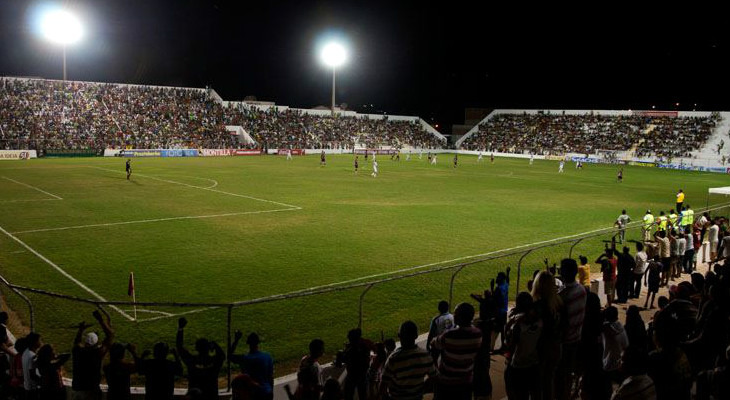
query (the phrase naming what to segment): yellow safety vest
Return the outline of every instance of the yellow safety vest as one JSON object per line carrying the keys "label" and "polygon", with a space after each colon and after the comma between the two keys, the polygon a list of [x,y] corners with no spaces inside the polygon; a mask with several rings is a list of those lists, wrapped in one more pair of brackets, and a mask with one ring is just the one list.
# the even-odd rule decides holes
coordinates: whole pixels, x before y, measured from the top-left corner
{"label": "yellow safety vest", "polygon": [[667,227],[667,221],[668,221],[666,216],[660,216],[657,220],[657,221],[659,225],[659,230],[662,231],[666,231]]}
{"label": "yellow safety vest", "polygon": [[644,228],[649,230],[654,222],[654,218],[652,214],[646,214],[643,219],[644,221]]}
{"label": "yellow safety vest", "polygon": [[675,226],[677,225],[678,215],[675,213],[673,213],[669,215],[669,220],[671,225]]}

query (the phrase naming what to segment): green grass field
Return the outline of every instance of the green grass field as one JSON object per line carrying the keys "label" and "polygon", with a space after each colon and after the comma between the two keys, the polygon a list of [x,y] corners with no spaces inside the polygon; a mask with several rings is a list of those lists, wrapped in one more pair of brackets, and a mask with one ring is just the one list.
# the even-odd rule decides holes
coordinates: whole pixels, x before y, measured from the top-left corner
{"label": "green grass field", "polygon": [[[647,208],[669,210],[680,187],[696,210],[705,205],[707,187],[728,185],[725,175],[624,166],[624,183],[616,183],[616,166],[588,165],[580,172],[567,162],[565,174],[557,174],[557,162],[502,159],[477,163],[475,157],[461,156],[459,168],[452,168],[452,155],[441,155],[437,166],[428,165],[426,159],[395,162],[380,156],[380,176],[374,179],[361,156],[361,173],[354,175],[351,156],[329,156],[327,167],[320,167],[318,156],[299,157],[287,162],[284,157],[134,159],[132,180],[126,181],[123,159],[51,159],[0,163],[0,228],[0,273],[13,283],[96,300],[127,301],[128,272],[135,272],[138,301],[163,301],[229,303],[369,277],[374,279],[402,269],[453,264],[489,252],[611,226],[623,207],[638,221]],[[331,355],[345,340],[347,330],[358,324],[358,299],[363,289],[359,289],[237,308],[232,313],[233,328],[261,333],[264,347],[280,362],[279,373],[287,372],[288,362],[303,354],[310,339],[322,336]],[[440,299],[448,298],[450,270],[377,285],[365,295],[364,333],[378,339],[381,331],[392,338],[403,319],[414,319],[423,332]],[[226,339],[226,309],[147,307],[138,311],[138,322],[129,321],[130,307],[120,305],[120,312],[108,308],[120,341],[137,343],[145,349],[161,339],[173,343],[178,313],[189,313],[188,344],[199,335],[224,343]],[[37,329],[62,352],[70,348],[76,323],[91,320],[92,306],[30,294],[36,309]],[[455,280],[454,302],[468,300],[468,293],[484,289],[497,271],[516,264],[519,257],[513,256],[468,267]],[[569,244],[532,252],[524,261],[523,286],[530,271],[540,267],[544,257],[556,262],[568,253]],[[582,241],[573,252],[596,258],[603,246],[599,239]],[[17,296],[4,291],[11,305],[27,318],[27,309]]]}

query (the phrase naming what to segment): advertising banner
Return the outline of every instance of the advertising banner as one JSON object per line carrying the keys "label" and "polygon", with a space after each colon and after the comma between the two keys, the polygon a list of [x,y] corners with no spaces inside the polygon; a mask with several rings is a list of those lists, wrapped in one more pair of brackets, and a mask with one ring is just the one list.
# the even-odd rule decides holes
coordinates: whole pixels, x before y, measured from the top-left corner
{"label": "advertising banner", "polygon": [[647,167],[655,167],[657,166],[656,163],[651,162],[631,161],[627,163],[629,164],[628,165],[634,166]]}
{"label": "advertising banner", "polygon": [[277,154],[283,156],[287,155],[288,152],[291,152],[291,155],[305,155],[305,150],[303,149],[290,149],[292,150],[284,149],[279,149]]}
{"label": "advertising banner", "polygon": [[235,149],[237,150],[233,150],[233,154],[231,155],[240,156],[250,156],[261,155],[261,150],[259,149]]}
{"label": "advertising banner", "polygon": [[37,158],[37,154],[35,150],[0,150],[0,160],[26,160],[32,158]]}
{"label": "advertising banner", "polygon": [[169,149],[167,150],[161,150],[161,157],[198,157],[198,149]]}
{"label": "advertising banner", "polygon": [[201,149],[199,153],[203,156],[230,156],[234,150],[230,149]]}
{"label": "advertising banner", "polygon": [[571,157],[571,160],[574,162],[578,162],[578,161],[586,163],[599,163],[600,161],[599,159],[591,157]]}

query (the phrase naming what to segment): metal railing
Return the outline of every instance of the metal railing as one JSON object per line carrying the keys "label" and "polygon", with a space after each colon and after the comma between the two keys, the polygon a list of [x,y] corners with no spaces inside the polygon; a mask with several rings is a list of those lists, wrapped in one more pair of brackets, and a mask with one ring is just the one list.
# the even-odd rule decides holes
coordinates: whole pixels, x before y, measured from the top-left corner
{"label": "metal railing", "polygon": [[[528,245],[519,246],[511,249],[499,250],[465,262],[437,266],[401,273],[397,271],[390,276],[372,280],[350,281],[350,283],[331,285],[235,302],[222,303],[212,302],[151,302],[105,301],[90,299],[14,284],[0,275],[0,283],[22,299],[24,303],[28,306],[31,330],[35,329],[36,309],[26,293],[91,305],[101,310],[108,316],[104,306],[156,307],[167,307],[184,308],[197,307],[203,310],[226,309],[226,327],[227,349],[230,349],[232,328],[232,311],[236,308],[295,299],[351,290],[361,289],[358,300],[358,327],[364,327],[364,305],[367,294],[376,286],[420,276],[432,275],[441,272],[451,271],[448,292],[449,304],[453,304],[455,280],[467,268],[490,261],[504,260],[510,257],[518,257],[516,272],[515,296],[520,292],[523,272],[523,263],[527,256],[540,250],[555,248],[562,245],[570,245],[567,253],[558,254],[550,253],[554,261],[567,257],[572,258],[574,250],[578,244],[583,243],[588,239],[615,237],[620,232],[617,228],[611,227]],[[705,211],[717,215],[719,211],[730,212],[730,202],[696,210],[697,217]],[[645,226],[640,220],[627,225],[626,232],[643,232]],[[227,375],[229,390],[231,379],[231,368],[229,360]]]}

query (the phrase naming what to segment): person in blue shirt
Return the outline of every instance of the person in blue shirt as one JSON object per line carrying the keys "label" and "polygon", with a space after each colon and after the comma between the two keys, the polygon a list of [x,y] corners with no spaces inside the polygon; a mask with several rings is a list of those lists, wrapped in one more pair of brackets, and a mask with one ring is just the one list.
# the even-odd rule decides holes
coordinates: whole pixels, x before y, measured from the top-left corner
{"label": "person in blue shirt", "polygon": [[259,350],[259,345],[261,341],[257,333],[254,332],[248,335],[246,342],[250,348],[248,354],[242,355],[234,354],[237,345],[242,336],[241,331],[235,331],[234,341],[231,345],[229,359],[232,362],[240,365],[243,374],[248,375],[254,383],[251,392],[253,400],[273,400],[273,384],[274,380],[273,371],[273,359],[270,354]]}

